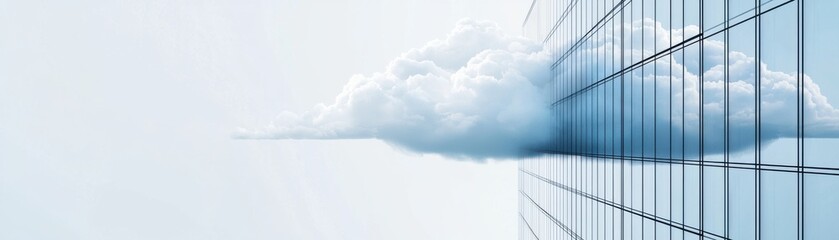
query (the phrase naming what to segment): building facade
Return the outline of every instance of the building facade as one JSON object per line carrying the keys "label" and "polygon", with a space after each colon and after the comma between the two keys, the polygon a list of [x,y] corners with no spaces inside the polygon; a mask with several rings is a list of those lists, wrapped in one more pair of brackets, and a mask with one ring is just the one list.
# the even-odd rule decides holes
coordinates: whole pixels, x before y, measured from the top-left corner
{"label": "building facade", "polygon": [[525,36],[543,42],[553,55],[551,104],[555,120],[553,144],[544,155],[519,162],[519,239],[837,239],[839,228],[839,114],[830,102],[839,98],[839,83],[832,73],[839,50],[833,40],[839,37],[839,21],[833,14],[839,10],[839,4],[829,1],[807,0],[534,0],[522,27]]}

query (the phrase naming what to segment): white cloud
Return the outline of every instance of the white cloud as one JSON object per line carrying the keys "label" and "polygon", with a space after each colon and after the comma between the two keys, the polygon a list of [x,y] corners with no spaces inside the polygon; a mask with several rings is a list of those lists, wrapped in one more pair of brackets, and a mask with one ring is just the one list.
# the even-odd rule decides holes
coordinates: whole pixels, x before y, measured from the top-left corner
{"label": "white cloud", "polygon": [[332,104],[322,104],[302,114],[283,112],[271,126],[255,131],[245,131],[239,136],[246,138],[306,139],[374,138],[414,151],[478,159],[512,157],[533,154],[531,150],[549,142],[551,121],[545,84],[549,78],[548,71],[549,57],[539,43],[520,37],[506,35],[494,23],[462,19],[446,38],[432,41],[420,48],[410,50],[391,62],[385,71],[366,76],[360,75],[353,76]]}
{"label": "white cloud", "polygon": [[[598,119],[579,118],[575,121],[555,125],[549,105],[551,101],[550,67],[552,56],[538,43],[524,38],[506,35],[493,23],[463,19],[445,39],[431,41],[421,48],[413,49],[392,61],[384,72],[353,76],[332,104],[321,104],[302,114],[283,112],[271,126],[256,130],[244,130],[237,136],[243,138],[293,139],[331,139],[376,138],[413,151],[477,159],[527,156],[549,147],[554,137],[569,136],[569,129],[580,129],[591,123],[606,126],[603,119],[611,119],[613,111]],[[625,82],[645,82],[649,89],[633,88],[626,93],[650,99],[651,94],[673,94],[672,114],[659,114],[653,117],[651,111],[656,108],[658,113],[670,113],[671,103],[651,105],[648,99],[645,113],[640,111],[641,101],[623,101],[628,112],[644,114],[645,122],[626,120],[635,143],[629,146],[630,154],[640,152],[641,128],[648,137],[656,126],[663,132],[672,128],[680,137],[683,128],[687,155],[697,155],[699,132],[699,72],[698,51],[690,47],[684,51],[686,62],[675,55],[663,57],[653,63],[661,74],[656,75],[651,72],[626,74]],[[736,151],[753,145],[755,107],[755,58],[738,51],[729,51],[729,79],[731,150]],[[764,141],[796,136],[796,74],[772,70],[765,64],[761,64],[762,135]],[[704,104],[706,152],[717,153],[723,150],[724,42],[705,39]],[[643,42],[647,45],[642,52],[640,38],[634,38],[624,54],[628,63],[653,54],[652,48],[663,49],[687,36],[697,35],[698,29],[695,25],[669,31],[656,22],[648,19],[623,25],[625,33],[657,40]],[[805,114],[808,137],[839,137],[839,111],[829,104],[817,85],[805,75]],[[620,47],[619,36],[606,35],[594,38],[595,46],[578,50],[596,60],[593,66],[578,66],[572,69],[558,69],[557,73],[578,76],[596,76],[590,73],[583,74],[582,69],[601,69],[606,60],[602,56],[614,56],[618,62]],[[560,141],[560,148],[570,149],[582,145],[595,147],[609,141],[579,137],[568,142]],[[680,100],[684,97],[685,109],[682,113]],[[659,86],[653,93],[648,86]]]}

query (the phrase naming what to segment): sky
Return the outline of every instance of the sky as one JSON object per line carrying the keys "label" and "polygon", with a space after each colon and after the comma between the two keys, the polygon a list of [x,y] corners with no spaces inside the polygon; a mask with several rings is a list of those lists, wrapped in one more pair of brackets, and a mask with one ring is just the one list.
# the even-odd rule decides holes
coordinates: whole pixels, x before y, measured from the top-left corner
{"label": "sky", "polygon": [[0,1],[0,110],[0,239],[501,239],[516,237],[516,165],[509,160],[478,163],[407,151],[376,140],[289,141],[231,139],[238,127],[266,125],[282,110],[301,112],[316,104],[333,101],[351,75],[377,72],[405,51],[443,37],[464,17],[493,21],[508,34],[517,35],[530,2],[519,1],[193,1]]}

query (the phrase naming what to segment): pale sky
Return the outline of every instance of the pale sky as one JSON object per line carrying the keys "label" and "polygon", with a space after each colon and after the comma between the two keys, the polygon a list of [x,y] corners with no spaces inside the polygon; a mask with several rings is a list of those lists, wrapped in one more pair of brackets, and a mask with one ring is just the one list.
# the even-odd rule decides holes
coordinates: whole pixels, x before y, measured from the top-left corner
{"label": "pale sky", "polygon": [[2,239],[515,239],[517,223],[516,167],[513,161],[478,163],[407,152],[375,140],[307,141],[271,140],[254,141],[232,140],[229,135],[238,127],[265,124],[282,110],[303,111],[318,103],[331,101],[351,75],[382,71],[389,61],[403,52],[445,35],[463,17],[495,21],[506,31],[517,35],[530,1],[278,1],[0,1],[0,235]]}

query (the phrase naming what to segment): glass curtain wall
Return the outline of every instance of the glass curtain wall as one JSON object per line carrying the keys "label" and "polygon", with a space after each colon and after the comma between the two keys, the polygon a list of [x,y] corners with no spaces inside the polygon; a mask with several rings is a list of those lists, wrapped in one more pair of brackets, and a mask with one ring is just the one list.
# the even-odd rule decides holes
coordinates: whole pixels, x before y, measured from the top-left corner
{"label": "glass curtain wall", "polygon": [[839,56],[838,2],[809,0],[589,0],[534,0],[522,26],[524,36],[543,42],[552,53],[552,107],[555,126],[544,130],[554,132],[552,147],[544,155],[519,162],[519,239],[832,239],[839,235],[839,110],[833,107],[839,96],[839,83],[835,76],[835,56]]}

